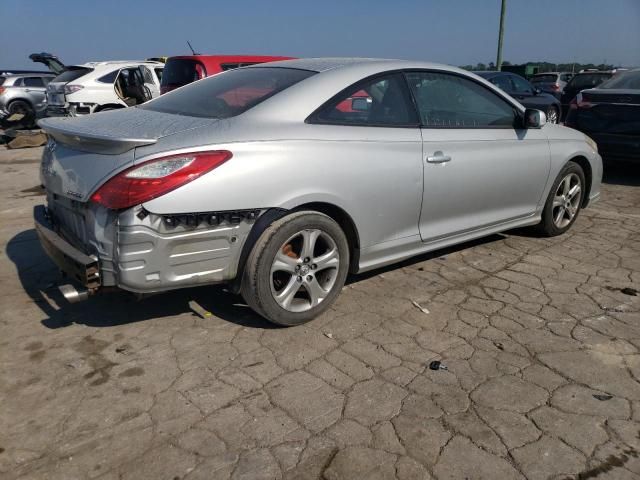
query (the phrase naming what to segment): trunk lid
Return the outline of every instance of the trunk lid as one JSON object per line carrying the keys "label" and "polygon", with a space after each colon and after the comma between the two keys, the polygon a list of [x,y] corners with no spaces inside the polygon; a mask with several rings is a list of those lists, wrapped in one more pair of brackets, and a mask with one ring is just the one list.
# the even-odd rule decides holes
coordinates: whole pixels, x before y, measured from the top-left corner
{"label": "trunk lid", "polygon": [[32,61],[37,63],[41,63],[47,66],[49,70],[56,74],[59,74],[65,71],[66,67],[59,59],[59,58],[49,53],[43,52],[41,53],[32,53],[29,57]]}
{"label": "trunk lid", "polygon": [[134,164],[136,147],[154,144],[161,138],[191,129],[214,125],[218,120],[175,115],[134,108],[105,112],[82,117],[47,118],[39,121],[40,125],[50,138],[43,152],[40,176],[42,183],[50,193],[81,202],[86,202],[92,192],[114,174]]}
{"label": "trunk lid", "polygon": [[591,106],[579,108],[577,118],[577,126],[581,131],[625,135],[640,136],[640,90],[595,89],[582,91],[582,102]]}

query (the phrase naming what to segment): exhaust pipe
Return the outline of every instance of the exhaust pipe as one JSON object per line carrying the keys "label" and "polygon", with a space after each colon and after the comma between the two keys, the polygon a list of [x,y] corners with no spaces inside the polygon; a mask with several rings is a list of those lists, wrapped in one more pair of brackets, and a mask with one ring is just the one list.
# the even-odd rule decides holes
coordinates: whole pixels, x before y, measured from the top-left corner
{"label": "exhaust pipe", "polygon": [[76,303],[87,300],[89,297],[89,290],[82,288],[79,290],[71,284],[66,284],[58,287],[60,292],[69,303]]}

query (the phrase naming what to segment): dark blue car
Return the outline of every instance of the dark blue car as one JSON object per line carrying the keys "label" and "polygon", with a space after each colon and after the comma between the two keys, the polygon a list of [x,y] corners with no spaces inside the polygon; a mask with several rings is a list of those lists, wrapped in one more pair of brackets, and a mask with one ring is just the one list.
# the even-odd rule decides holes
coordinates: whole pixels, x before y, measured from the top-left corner
{"label": "dark blue car", "polygon": [[476,71],[474,73],[484,78],[498,87],[520,102],[524,107],[541,110],[546,113],[548,122],[553,123],[559,123],[561,108],[561,102],[554,96],[543,92],[536,88],[524,78],[516,74],[508,72],[492,71]]}

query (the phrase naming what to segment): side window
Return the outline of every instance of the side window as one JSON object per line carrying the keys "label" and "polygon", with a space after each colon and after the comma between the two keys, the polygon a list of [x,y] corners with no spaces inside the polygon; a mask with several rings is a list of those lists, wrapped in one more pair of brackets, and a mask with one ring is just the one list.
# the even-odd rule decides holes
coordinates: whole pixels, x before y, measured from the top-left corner
{"label": "side window", "polygon": [[142,73],[144,79],[144,83],[150,84],[154,84],[153,76],[151,72],[148,68],[144,66],[140,66],[140,69]]}
{"label": "side window", "polygon": [[513,91],[513,87],[509,78],[510,77],[506,75],[502,75],[493,78],[489,81],[492,83],[502,90],[506,92],[510,92]]}
{"label": "side window", "polygon": [[113,84],[119,72],[119,70],[115,70],[103,76],[95,80],[102,83],[110,84]]}
{"label": "side window", "polygon": [[44,83],[41,77],[27,77],[25,78],[24,79],[24,87],[44,88]]}
{"label": "side window", "polygon": [[318,110],[309,120],[313,123],[370,126],[412,126],[418,123],[402,74],[397,73],[380,76],[356,84],[339,94]]}
{"label": "side window", "polygon": [[238,68],[242,65],[239,63],[223,63],[225,64],[220,64],[222,71],[225,71]]}
{"label": "side window", "polygon": [[13,86],[16,87],[22,87],[23,85],[23,78],[18,78],[14,81]]}
{"label": "side window", "polygon": [[533,90],[529,82],[517,76],[511,76],[511,80],[514,86],[514,92],[520,94],[532,94]]}
{"label": "side window", "polygon": [[472,80],[456,75],[442,73],[420,72],[411,72],[407,74],[407,79],[418,106],[422,124],[426,128],[480,128],[513,127],[515,122],[516,114],[513,106],[493,92]]}
{"label": "side window", "polygon": [[163,68],[156,68],[154,69],[159,82],[161,82],[162,78]]}

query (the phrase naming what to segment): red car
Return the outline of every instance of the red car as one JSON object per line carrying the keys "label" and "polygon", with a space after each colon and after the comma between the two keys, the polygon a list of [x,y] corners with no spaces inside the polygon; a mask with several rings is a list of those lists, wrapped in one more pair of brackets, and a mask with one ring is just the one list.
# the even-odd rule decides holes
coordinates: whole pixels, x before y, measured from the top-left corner
{"label": "red car", "polygon": [[163,94],[197,80],[228,70],[240,67],[261,63],[292,59],[294,57],[272,56],[238,55],[186,55],[184,56],[175,56],[168,59],[165,65],[161,81],[160,93]]}

